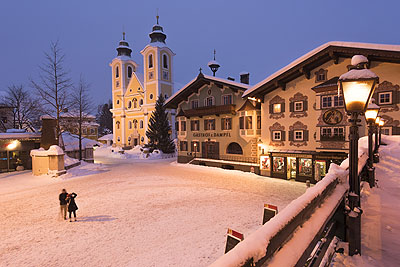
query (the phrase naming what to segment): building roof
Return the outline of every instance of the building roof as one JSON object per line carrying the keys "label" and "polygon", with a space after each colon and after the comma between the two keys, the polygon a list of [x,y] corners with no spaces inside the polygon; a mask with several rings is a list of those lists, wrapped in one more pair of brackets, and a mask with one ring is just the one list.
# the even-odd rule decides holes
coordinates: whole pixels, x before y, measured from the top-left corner
{"label": "building roof", "polygon": [[36,140],[40,140],[41,136],[41,133],[26,132],[22,133],[17,133],[11,132],[13,133],[0,133],[0,140],[30,140],[34,139]]}
{"label": "building roof", "polygon": [[103,136],[97,139],[100,141],[104,141],[113,140],[113,134],[108,134]]}
{"label": "building roof", "polygon": [[387,62],[400,63],[400,45],[375,44],[367,43],[341,42],[335,41],[326,43],[295,60],[286,66],[269,76],[265,79],[248,89],[243,95],[243,97],[255,97],[262,98],[263,95],[278,88],[282,88],[284,90],[287,83],[303,75],[309,78],[310,76],[310,71],[323,64],[333,59],[335,64],[338,64],[340,58],[350,58],[357,54],[361,54],[367,57],[369,61],[383,61]]}
{"label": "building roof", "polygon": [[225,79],[212,76],[206,75],[199,73],[199,75],[188,83],[175,93],[166,101],[165,106],[168,108],[172,108],[176,109],[179,103],[183,101],[186,101],[191,94],[198,91],[203,85],[208,84],[212,82],[221,87],[225,85],[236,91],[239,90],[243,91],[249,88],[250,86],[246,84],[240,83]]}
{"label": "building roof", "polygon": [[[65,113],[61,113],[60,116],[60,118],[78,118],[79,116],[79,111],[72,111]],[[84,118],[88,119],[91,118],[89,119],[94,119],[97,118],[93,115],[83,112],[82,115]]]}
{"label": "building roof", "polygon": [[339,78],[338,76],[337,76],[315,86],[311,88],[312,90],[317,91],[329,89],[337,89],[337,85]]}

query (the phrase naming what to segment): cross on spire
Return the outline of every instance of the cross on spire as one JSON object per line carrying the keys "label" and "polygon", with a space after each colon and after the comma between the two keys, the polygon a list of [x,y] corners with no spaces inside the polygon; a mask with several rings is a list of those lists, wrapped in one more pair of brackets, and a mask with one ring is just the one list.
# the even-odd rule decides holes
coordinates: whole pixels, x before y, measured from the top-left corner
{"label": "cross on spire", "polygon": [[214,60],[216,60],[216,49],[214,49]]}
{"label": "cross on spire", "polygon": [[125,32],[123,30],[123,40],[125,40]]}
{"label": "cross on spire", "polygon": [[159,24],[159,18],[158,9],[157,7],[157,12],[156,16],[157,24]]}

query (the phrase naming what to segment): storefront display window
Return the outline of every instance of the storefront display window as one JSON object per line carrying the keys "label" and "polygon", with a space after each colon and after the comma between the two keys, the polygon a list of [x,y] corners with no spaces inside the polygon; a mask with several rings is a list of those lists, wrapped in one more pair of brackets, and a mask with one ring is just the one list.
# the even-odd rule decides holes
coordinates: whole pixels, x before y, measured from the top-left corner
{"label": "storefront display window", "polygon": [[260,169],[263,170],[268,170],[269,172],[270,168],[270,160],[269,156],[261,156],[260,159]]}
{"label": "storefront display window", "polygon": [[273,171],[277,173],[285,173],[285,168],[284,159],[286,158],[282,157],[273,157]]}
{"label": "storefront display window", "polygon": [[322,179],[326,174],[326,161],[324,160],[316,160],[315,173],[315,180],[318,181]]}
{"label": "storefront display window", "polygon": [[299,175],[302,176],[307,176],[311,177],[312,175],[312,159],[299,158]]}

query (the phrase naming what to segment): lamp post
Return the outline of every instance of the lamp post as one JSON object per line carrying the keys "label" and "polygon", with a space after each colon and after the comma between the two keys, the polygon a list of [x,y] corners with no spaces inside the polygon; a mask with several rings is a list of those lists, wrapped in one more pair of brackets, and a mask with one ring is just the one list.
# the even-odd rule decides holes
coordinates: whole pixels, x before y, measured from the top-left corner
{"label": "lamp post", "polygon": [[194,158],[196,158],[197,147],[197,143],[195,141],[193,145],[194,145],[194,150],[195,154]]}
{"label": "lamp post", "polygon": [[368,62],[366,57],[359,55],[352,57],[350,70],[339,77],[339,86],[344,98],[345,106],[346,111],[350,117],[349,122],[351,122],[349,140],[350,138],[349,156],[349,183],[350,189],[347,197],[349,209],[346,217],[347,231],[347,238],[349,242],[349,255],[361,254],[361,219],[360,196],[360,181],[358,173],[358,144],[359,134],[358,130],[360,119],[357,117],[365,112],[370,99],[374,91],[376,83],[378,83],[378,76],[370,70],[365,68]]}
{"label": "lamp post", "polygon": [[381,117],[381,119],[379,123],[379,146],[382,145],[381,137],[382,135],[382,127],[384,126],[385,122]]}
{"label": "lamp post", "polygon": [[378,116],[375,121],[375,139],[374,156],[374,163],[379,163],[379,138],[378,136],[380,117]]}
{"label": "lamp post", "polygon": [[373,167],[374,159],[373,137],[373,134],[375,121],[379,112],[380,108],[379,106],[374,103],[370,103],[367,108],[366,112],[365,113],[365,117],[368,124],[368,181],[371,188],[374,187],[375,183],[375,168]]}

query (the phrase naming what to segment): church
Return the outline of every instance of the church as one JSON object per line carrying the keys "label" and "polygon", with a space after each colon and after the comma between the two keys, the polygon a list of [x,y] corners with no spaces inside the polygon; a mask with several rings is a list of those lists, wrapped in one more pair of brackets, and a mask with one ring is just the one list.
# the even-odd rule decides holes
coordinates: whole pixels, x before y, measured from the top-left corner
{"label": "church", "polygon": [[[142,145],[147,143],[146,133],[151,115],[154,110],[158,96],[163,95],[167,100],[173,93],[173,58],[175,54],[167,45],[165,41],[167,37],[162,27],[159,23],[159,16],[157,16],[157,21],[149,35],[151,41],[140,52],[143,57],[143,72],[141,73],[139,69],[139,64],[131,58],[132,50],[125,38],[125,32],[117,48],[117,55],[110,64],[112,71],[112,97],[113,109],[111,109],[113,116],[113,144],[123,148],[131,148],[137,145]],[[169,109],[169,120],[172,128],[174,125],[174,111]]]}

